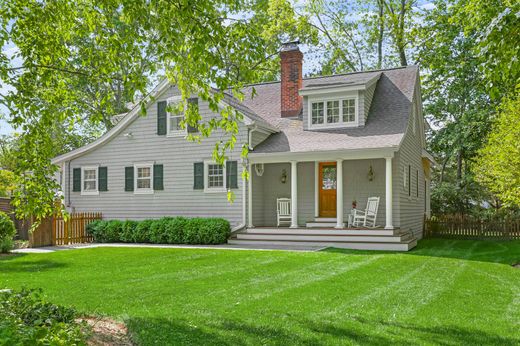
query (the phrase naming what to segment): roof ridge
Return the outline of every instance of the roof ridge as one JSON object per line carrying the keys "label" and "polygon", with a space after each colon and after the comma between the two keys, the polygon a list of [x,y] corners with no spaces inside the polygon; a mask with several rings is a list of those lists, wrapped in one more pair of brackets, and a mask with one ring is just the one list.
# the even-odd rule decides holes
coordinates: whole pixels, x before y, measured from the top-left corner
{"label": "roof ridge", "polygon": [[[389,67],[391,68],[376,69],[360,71],[355,71],[343,73],[327,75],[308,77],[303,78],[303,80],[310,80],[323,78],[327,78],[341,76],[360,74],[366,73],[379,72],[411,68],[418,68],[418,65],[406,65],[408,66]],[[262,82],[246,84],[244,87],[248,87],[252,86],[261,85],[274,84],[282,82],[278,80],[276,81]]]}

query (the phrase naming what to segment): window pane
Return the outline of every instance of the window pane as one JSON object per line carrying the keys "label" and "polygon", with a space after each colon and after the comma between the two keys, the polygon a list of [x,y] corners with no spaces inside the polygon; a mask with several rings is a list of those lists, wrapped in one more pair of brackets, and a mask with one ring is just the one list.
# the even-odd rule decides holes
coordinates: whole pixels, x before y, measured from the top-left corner
{"label": "window pane", "polygon": [[343,115],[343,122],[354,122],[355,120],[355,99],[347,99],[349,100],[344,100],[342,101]]}
{"label": "window pane", "polygon": [[213,164],[209,164],[208,167],[208,187],[224,187],[223,165]]}
{"label": "window pane", "polygon": [[137,177],[140,178],[147,178],[151,176],[151,171],[150,167],[139,167],[137,170]]}
{"label": "window pane", "polygon": [[96,182],[95,180],[91,180],[89,181],[84,181],[84,191],[95,191],[96,189]]}
{"label": "window pane", "polygon": [[143,179],[138,178],[137,181],[137,188],[140,189],[150,189],[151,187],[151,179],[147,178],[141,178]]}
{"label": "window pane", "polygon": [[171,116],[170,119],[170,131],[181,131],[183,130],[181,126],[182,117],[176,116]]}
{"label": "window pane", "polygon": [[96,178],[96,170],[94,169],[90,169],[88,170],[84,170],[84,180],[95,180]]}
{"label": "window pane", "polygon": [[316,103],[312,103],[312,109],[311,114],[312,120],[311,118],[312,124],[323,124],[324,122],[324,104],[323,102],[320,102]]}
{"label": "window pane", "polygon": [[327,122],[330,123],[335,123],[339,122],[339,101],[328,101],[327,104]]}
{"label": "window pane", "polygon": [[322,190],[335,190],[336,188],[336,166],[323,166],[322,169]]}

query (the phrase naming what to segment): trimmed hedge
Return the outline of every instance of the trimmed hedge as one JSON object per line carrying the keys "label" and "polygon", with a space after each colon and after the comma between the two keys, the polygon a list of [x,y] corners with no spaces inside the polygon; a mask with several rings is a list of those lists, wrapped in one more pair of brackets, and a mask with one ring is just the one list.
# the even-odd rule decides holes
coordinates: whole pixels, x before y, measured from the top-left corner
{"label": "trimmed hedge", "polygon": [[227,220],[220,218],[196,218],[174,217],[164,217],[164,218],[152,220],[134,221],[128,220],[124,221],[118,220],[97,220],[87,225],[87,232],[93,236],[95,242],[106,243],[114,242],[137,243],[174,244],[221,244],[226,242],[230,233],[230,225]]}
{"label": "trimmed hedge", "polygon": [[5,212],[0,212],[0,252],[3,253],[9,252],[13,247],[13,238],[16,234],[16,230],[14,224],[9,216]]}

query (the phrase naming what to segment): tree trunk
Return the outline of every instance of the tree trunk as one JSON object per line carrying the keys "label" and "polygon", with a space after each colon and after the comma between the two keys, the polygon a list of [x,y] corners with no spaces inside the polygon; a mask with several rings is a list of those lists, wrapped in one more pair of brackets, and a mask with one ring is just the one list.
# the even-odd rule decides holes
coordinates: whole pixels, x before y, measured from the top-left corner
{"label": "tree trunk", "polygon": [[384,25],[384,6],[383,1],[385,0],[378,0],[379,14],[378,21],[379,28],[377,46],[377,68],[380,69],[382,68],[383,53],[382,50],[383,43]]}
{"label": "tree trunk", "polygon": [[405,50],[405,34],[404,29],[405,25],[406,5],[406,0],[401,0],[401,5],[399,19],[399,29],[397,35],[397,46],[400,59],[401,66],[407,66],[407,60]]}

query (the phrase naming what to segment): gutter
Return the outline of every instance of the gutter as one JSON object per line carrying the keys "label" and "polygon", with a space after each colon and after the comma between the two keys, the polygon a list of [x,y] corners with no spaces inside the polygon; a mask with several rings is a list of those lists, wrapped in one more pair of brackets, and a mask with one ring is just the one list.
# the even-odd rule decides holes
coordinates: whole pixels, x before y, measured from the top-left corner
{"label": "gutter", "polygon": [[[246,192],[246,182],[244,178],[242,178],[242,204],[243,202],[242,211],[242,222],[231,230],[231,234],[241,230],[246,227],[246,197],[247,199]],[[257,130],[257,126],[255,125],[253,129],[248,129],[248,148],[253,149],[251,148],[251,144],[252,132],[256,130]],[[249,173],[252,174],[252,172]]]}

